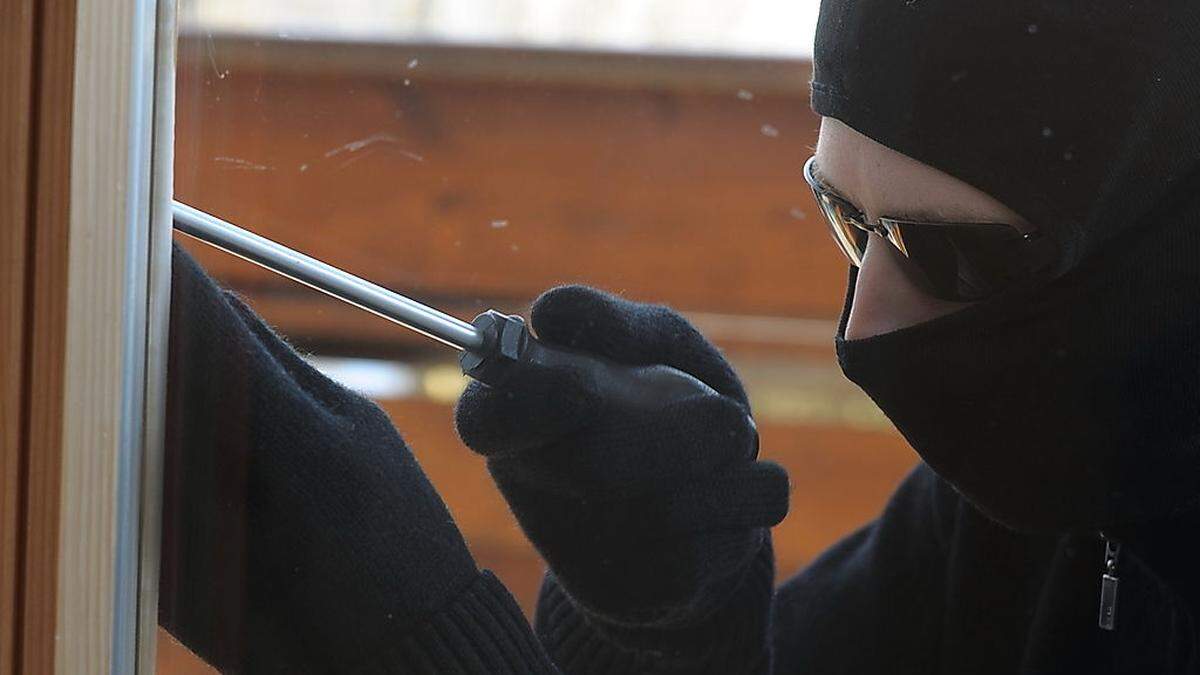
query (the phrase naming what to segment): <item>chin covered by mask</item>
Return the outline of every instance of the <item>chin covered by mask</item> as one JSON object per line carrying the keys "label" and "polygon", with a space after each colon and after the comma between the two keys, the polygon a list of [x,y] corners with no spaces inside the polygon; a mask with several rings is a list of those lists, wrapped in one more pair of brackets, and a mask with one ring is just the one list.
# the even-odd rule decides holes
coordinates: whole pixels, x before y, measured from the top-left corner
{"label": "chin covered by mask", "polygon": [[997,298],[923,324],[866,339],[844,340],[843,333],[853,291],[854,273],[836,344],[839,362],[846,376],[867,391],[925,461],[985,513],[1010,527],[1027,531],[1096,530],[1163,517],[1200,504],[1200,217],[1187,222],[1137,234],[1136,241],[1118,241],[1087,264],[1040,290]]}
{"label": "chin covered by mask", "polygon": [[1200,506],[1200,160],[1200,3],[1153,4],[1056,2],[961,3],[948,0],[826,0],[822,5],[814,60],[813,107],[887,146],[972,184],[1003,202],[1054,239],[1062,252],[1053,283],[999,297],[929,322],[869,339],[846,341],[843,335],[855,278],[853,274],[836,346],[843,371],[872,397],[930,466],[991,518],[1022,530],[1093,530],[1162,518]]}

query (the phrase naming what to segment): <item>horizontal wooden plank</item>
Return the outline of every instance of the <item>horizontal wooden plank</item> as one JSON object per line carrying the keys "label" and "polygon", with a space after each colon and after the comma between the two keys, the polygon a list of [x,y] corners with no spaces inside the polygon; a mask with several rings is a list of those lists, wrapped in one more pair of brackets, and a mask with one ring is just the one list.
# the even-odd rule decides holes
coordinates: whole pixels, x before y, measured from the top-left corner
{"label": "horizontal wooden plank", "polygon": [[[256,283],[236,286],[237,291],[269,323],[299,345],[312,351],[386,358],[410,358],[419,353],[446,354],[443,346],[380,317],[334,299],[299,284]],[[825,320],[710,313],[688,313],[688,318],[710,339],[725,350],[745,354],[777,354],[832,363],[835,322],[831,319]],[[457,296],[421,296],[441,310],[468,321],[483,311],[494,309],[527,317],[531,299],[480,294],[475,297]],[[254,273],[249,269],[230,274],[229,268],[250,267],[250,263],[228,260],[227,254],[180,235],[176,238],[207,267],[220,269],[226,281],[240,282],[241,273]],[[402,286],[395,286],[397,291],[410,292]]]}
{"label": "horizontal wooden plank", "polygon": [[232,73],[234,64],[252,63],[257,68],[310,77],[340,77],[349,72],[372,76],[411,76],[413,71],[442,80],[515,83],[554,87],[579,84],[594,88],[625,88],[636,86],[663,90],[726,91],[731,88],[767,93],[808,94],[807,62],[792,59],[750,56],[631,52],[399,41],[282,39],[275,35],[235,34],[191,31],[185,28],[180,36],[179,61],[181,69],[210,69],[213,74]]}
{"label": "horizontal wooden plank", "polygon": [[[829,240],[798,171],[815,140],[817,119],[807,108],[807,95],[763,94],[744,101],[735,90],[696,93],[633,87],[538,86],[504,81],[463,82],[422,77],[420,68],[398,75],[346,72],[337,77],[305,77],[269,68],[273,61],[214,52],[218,69],[197,66],[180,74],[176,185],[181,199],[384,284],[431,297],[509,297],[525,303],[549,285],[581,280],[645,299],[664,300],[689,310],[830,318],[839,311],[846,265]],[[218,276],[245,287],[278,283],[262,273],[220,258],[207,261]]]}

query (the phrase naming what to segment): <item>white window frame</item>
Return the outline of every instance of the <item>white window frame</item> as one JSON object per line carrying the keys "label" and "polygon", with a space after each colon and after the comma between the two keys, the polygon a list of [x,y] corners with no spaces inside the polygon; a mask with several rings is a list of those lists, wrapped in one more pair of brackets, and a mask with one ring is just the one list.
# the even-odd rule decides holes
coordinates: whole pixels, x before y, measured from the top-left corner
{"label": "white window frame", "polygon": [[72,115],[69,208],[69,247],[56,606],[55,671],[59,673],[153,673],[155,665],[160,490],[169,288],[176,0],[77,0]]}

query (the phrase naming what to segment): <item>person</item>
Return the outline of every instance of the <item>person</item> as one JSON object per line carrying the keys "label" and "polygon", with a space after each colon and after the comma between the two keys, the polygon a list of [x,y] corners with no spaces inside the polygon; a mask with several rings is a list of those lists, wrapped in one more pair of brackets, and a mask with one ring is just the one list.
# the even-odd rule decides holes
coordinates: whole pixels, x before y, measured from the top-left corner
{"label": "person", "polygon": [[[715,392],[647,412],[600,399],[573,371],[546,371],[496,387],[469,385],[455,411],[463,443],[482,455],[522,527],[549,565],[532,630],[520,619],[502,586],[476,569],[444,509],[401,441],[372,406],[312,372],[243,306],[218,292],[186,261],[177,266],[200,281],[196,296],[176,277],[177,334],[197,366],[172,385],[163,577],[163,623],[202,655],[250,672],[863,673],[1200,673],[1200,192],[1200,6],[1065,2],[955,3],[945,0],[824,0],[814,57],[813,107],[823,118],[816,155],[805,171],[851,271],[835,342],[840,366],[880,406],[922,458],[879,515],[776,589],[769,529],[786,511],[787,485],[778,467],[758,459],[758,440],[743,387],[723,355],[677,312],[578,286],[552,289],[532,306],[531,325],[544,342],[628,363],[673,365],[707,383]],[[247,441],[229,441],[219,433],[233,424],[251,426]],[[217,616],[242,616],[236,630]],[[232,593],[241,608],[218,601]]]}
{"label": "person", "polygon": [[[589,402],[584,385],[574,381],[513,383],[502,391],[472,384],[460,401],[456,423],[465,443],[482,454],[518,519],[549,564],[536,619],[538,633],[556,663],[569,673],[1200,673],[1200,197],[1200,5],[1060,2],[964,3],[942,0],[824,0],[819,18],[812,81],[812,106],[823,117],[816,154],[806,171],[837,241],[853,263],[836,342],[839,365],[884,411],[924,461],[901,484],[881,515],[772,591],[769,534],[775,483],[752,480],[753,441],[737,419],[702,406],[668,410],[658,423]],[[533,305],[532,325],[543,340],[632,364],[665,363],[695,374],[737,405],[746,401],[728,363],[677,314],[581,287],[552,290]],[[744,521],[715,516],[695,494],[736,505]]]}

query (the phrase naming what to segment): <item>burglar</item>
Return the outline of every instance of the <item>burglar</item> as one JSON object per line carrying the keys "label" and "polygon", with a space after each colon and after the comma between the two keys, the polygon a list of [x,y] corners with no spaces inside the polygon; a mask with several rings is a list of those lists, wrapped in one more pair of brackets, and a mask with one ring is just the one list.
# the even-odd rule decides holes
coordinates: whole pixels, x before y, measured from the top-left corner
{"label": "burglar", "polygon": [[514,512],[549,564],[536,619],[537,632],[558,665],[569,673],[1200,673],[1200,30],[1200,3],[954,2],[947,0],[824,0],[817,33],[811,103],[823,120],[815,157],[806,171],[835,239],[853,264],[836,346],[841,369],[873,398],[925,461],[905,480],[877,520],[846,538],[773,593],[769,525],[779,517],[777,483],[768,467],[756,461],[753,429],[737,411],[747,400],[728,363],[676,313],[576,287],[553,290],[533,306],[532,325],[543,340],[632,364],[664,363],[692,373],[721,393],[719,400],[695,400],[646,418],[599,402],[570,377],[495,390],[473,383],[460,402],[456,422],[465,443],[482,454]]}
{"label": "burglar", "polygon": [[542,341],[630,364],[666,364],[693,374],[715,390],[648,414],[599,397],[572,370],[547,371],[494,388],[472,383],[458,404],[455,423],[465,444],[481,454],[522,527],[550,565],[539,600],[534,637],[503,587],[474,564],[440,500],[381,411],[315,373],[235,298],[221,292],[185,257],[175,262],[162,622],[196,651],[229,672],[568,673],[1200,673],[1200,149],[1200,5],[1077,2],[958,3],[947,0],[825,0],[818,28],[811,100],[823,119],[816,155],[804,169],[835,239],[852,266],[836,344],[842,370],[874,399],[923,458],[878,517],[775,590],[770,532],[786,511],[787,482],[780,468],[761,460],[745,391],[724,357],[676,312],[576,286],[551,290],[533,304],[532,324]]}

